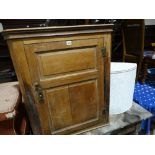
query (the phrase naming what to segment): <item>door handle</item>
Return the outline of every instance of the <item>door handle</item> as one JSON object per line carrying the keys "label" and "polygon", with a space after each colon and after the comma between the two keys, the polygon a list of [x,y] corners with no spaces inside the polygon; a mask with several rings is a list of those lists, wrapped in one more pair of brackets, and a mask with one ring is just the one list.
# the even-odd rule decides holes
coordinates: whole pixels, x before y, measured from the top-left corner
{"label": "door handle", "polygon": [[39,83],[37,82],[34,83],[34,88],[37,95],[37,97],[39,101],[40,102],[44,102],[44,98],[43,91]]}

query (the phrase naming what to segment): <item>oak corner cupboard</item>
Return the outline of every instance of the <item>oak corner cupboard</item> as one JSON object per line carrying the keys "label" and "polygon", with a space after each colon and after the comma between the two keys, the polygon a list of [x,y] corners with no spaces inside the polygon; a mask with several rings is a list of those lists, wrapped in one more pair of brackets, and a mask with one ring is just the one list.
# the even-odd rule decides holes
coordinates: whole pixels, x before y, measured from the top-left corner
{"label": "oak corner cupboard", "polygon": [[3,31],[3,36],[7,41],[15,69],[19,82],[21,91],[24,98],[25,104],[29,117],[32,128],[34,134],[79,134],[85,131],[104,125],[108,124],[109,110],[110,61],[111,45],[111,35],[113,24],[100,24],[98,25],[89,25],[50,27],[36,28],[10,29]]}

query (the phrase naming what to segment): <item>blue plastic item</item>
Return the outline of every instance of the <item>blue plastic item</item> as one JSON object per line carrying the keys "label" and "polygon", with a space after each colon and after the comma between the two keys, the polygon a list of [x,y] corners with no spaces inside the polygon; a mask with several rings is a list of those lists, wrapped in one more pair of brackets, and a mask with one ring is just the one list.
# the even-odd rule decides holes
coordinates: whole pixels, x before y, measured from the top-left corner
{"label": "blue plastic item", "polygon": [[[137,82],[135,86],[134,97],[134,101],[136,102],[143,107],[149,111],[155,116],[155,75],[154,77],[154,81],[152,78],[148,80],[143,84],[142,84],[138,82]],[[150,126],[151,118],[147,120],[142,122],[142,130],[143,128],[146,132],[146,134],[150,134]]]}

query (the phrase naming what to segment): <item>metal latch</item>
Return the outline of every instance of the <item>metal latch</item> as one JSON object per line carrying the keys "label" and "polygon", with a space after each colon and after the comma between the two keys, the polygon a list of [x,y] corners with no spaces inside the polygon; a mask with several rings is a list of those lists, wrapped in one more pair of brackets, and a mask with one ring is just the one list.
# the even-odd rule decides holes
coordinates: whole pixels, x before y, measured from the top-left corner
{"label": "metal latch", "polygon": [[104,46],[101,50],[103,58],[104,57],[106,56],[106,48]]}
{"label": "metal latch", "polygon": [[43,102],[44,100],[43,91],[41,87],[38,82],[35,82],[34,85],[35,93],[36,91],[39,102]]}

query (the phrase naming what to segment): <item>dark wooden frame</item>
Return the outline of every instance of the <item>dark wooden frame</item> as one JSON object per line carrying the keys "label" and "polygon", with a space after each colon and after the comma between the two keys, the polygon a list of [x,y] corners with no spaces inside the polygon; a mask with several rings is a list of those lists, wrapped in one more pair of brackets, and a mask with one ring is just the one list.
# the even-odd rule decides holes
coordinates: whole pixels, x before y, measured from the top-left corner
{"label": "dark wooden frame", "polygon": [[[137,75],[136,80],[138,80],[144,83],[147,77],[147,70],[149,65],[154,67],[155,65],[155,60],[154,60],[150,57],[144,57],[144,53],[145,33],[145,24],[143,19],[134,20],[136,19],[132,20],[124,20],[122,33],[123,41],[123,61],[133,62],[137,63]],[[137,45],[136,45],[132,42],[136,42],[137,40]],[[129,38],[134,38],[133,39],[127,40]],[[133,30],[129,31],[133,28]],[[138,46],[138,50],[136,49]],[[135,28],[137,31],[134,30]],[[134,44],[135,46],[131,45]]]}

